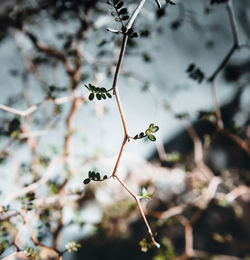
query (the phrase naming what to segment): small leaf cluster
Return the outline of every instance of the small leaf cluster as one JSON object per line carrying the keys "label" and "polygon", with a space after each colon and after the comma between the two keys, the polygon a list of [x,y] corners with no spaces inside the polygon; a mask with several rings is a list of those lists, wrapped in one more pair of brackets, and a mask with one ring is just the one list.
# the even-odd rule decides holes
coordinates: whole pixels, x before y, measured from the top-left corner
{"label": "small leaf cluster", "polygon": [[198,111],[199,115],[198,113],[198,118],[200,119],[204,119],[209,121],[213,123],[217,122],[216,121],[216,117],[215,112],[206,111],[202,110]]}
{"label": "small leaf cluster", "polygon": [[144,187],[143,186],[141,193],[141,200],[143,198],[147,199],[151,199],[152,198],[152,194],[149,194],[146,188]]}
{"label": "small leaf cluster", "polygon": [[15,117],[14,119],[9,122],[8,129],[8,133],[10,137],[15,138],[17,137],[21,130],[21,122],[19,118]]}
{"label": "small leaf cluster", "polygon": [[156,142],[156,137],[151,133],[153,133],[157,132],[159,129],[159,127],[154,125],[152,122],[149,126],[149,128],[144,132],[146,133],[141,132],[141,133],[134,136],[133,139],[137,140],[138,139],[145,138],[143,137],[148,137],[149,140],[154,142],[155,140]]}
{"label": "small leaf cluster", "polygon": [[104,175],[102,179],[101,176],[99,172],[91,171],[89,171],[88,176],[88,178],[84,179],[83,183],[86,185],[87,184],[92,180],[95,181],[102,181],[108,179],[108,176],[106,175]]}
{"label": "small leaf cluster", "polygon": [[144,238],[139,242],[140,248],[141,246],[141,251],[145,253],[149,251],[148,250],[152,248],[153,246],[151,242],[148,242],[146,238]]}
{"label": "small leaf cluster", "polygon": [[72,241],[68,242],[65,246],[68,252],[71,253],[72,251],[76,251],[82,246],[78,243],[76,243],[73,239]]}
{"label": "small leaf cluster", "polygon": [[30,257],[34,259],[39,259],[39,255],[37,250],[32,247],[28,247],[30,246],[26,247],[25,251],[24,252],[27,257]]}
{"label": "small leaf cluster", "polygon": [[110,0],[106,3],[110,5],[116,10],[110,13],[115,19],[116,22],[120,22],[122,25],[123,27],[123,21],[125,21],[129,19],[127,8],[124,8],[124,2],[117,0]]}
{"label": "small leaf cluster", "polygon": [[0,256],[9,246],[8,235],[8,231],[6,227],[4,227],[3,223],[1,223],[0,232]]}
{"label": "small leaf cluster", "polygon": [[23,197],[20,197],[22,204],[22,208],[27,210],[29,211],[33,209],[33,201],[35,198],[35,194],[34,192],[31,192],[27,193],[27,195]]}
{"label": "small leaf cluster", "polygon": [[83,85],[91,92],[88,97],[91,102],[94,99],[95,95],[98,100],[105,99],[107,98],[105,97],[112,98],[112,96],[108,91],[106,88],[100,88],[95,86],[91,84],[85,85],[87,84]]}
{"label": "small leaf cluster", "polygon": [[168,153],[165,154],[165,158],[166,162],[173,163],[174,163],[178,162],[181,158],[180,153],[175,151],[174,152]]}
{"label": "small leaf cluster", "polygon": [[196,68],[196,65],[192,63],[192,64],[189,65],[186,71],[189,75],[189,77],[197,81],[199,82],[197,83],[202,83],[203,79],[204,81],[205,75],[197,66]]}

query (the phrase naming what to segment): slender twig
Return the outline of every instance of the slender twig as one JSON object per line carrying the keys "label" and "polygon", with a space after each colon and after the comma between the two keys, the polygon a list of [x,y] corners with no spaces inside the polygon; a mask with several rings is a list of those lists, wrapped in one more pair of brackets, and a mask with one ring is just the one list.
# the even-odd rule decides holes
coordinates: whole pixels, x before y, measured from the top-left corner
{"label": "slender twig", "polygon": [[[124,148],[124,147],[129,139],[128,131],[126,122],[121,102],[118,89],[117,83],[120,72],[123,59],[126,49],[128,38],[128,34],[124,33],[123,37],[119,56],[115,72],[112,86],[113,92],[115,96],[122,123],[124,132],[124,136],[118,157],[116,161],[112,176],[117,179],[122,186],[128,191],[131,196],[135,199],[141,215],[144,221],[145,225],[146,225],[152,241],[155,246],[159,247],[159,244],[155,241],[154,236],[148,223],[140,203],[139,197],[134,194],[126,185],[117,175],[117,171],[120,161]],[[131,28],[135,20],[142,8],[146,0],[141,0],[135,9],[133,13],[128,21],[126,25],[127,30]]]}
{"label": "slender twig", "polygon": [[46,172],[44,174],[41,179],[36,182],[33,183],[7,196],[3,201],[0,206],[0,210],[1,212],[1,207],[8,205],[10,202],[20,196],[22,196],[26,194],[31,191],[33,191],[40,187],[40,186],[45,184],[53,173],[56,166],[60,163],[64,161],[66,159],[63,157],[58,157],[60,158],[55,158],[52,160],[47,168]]}
{"label": "slender twig", "polygon": [[147,0],[141,0],[135,9],[133,13],[127,23],[126,28],[129,29],[131,28],[136,18],[140,12],[143,6],[146,1]]}
{"label": "slender twig", "polygon": [[[113,90],[116,100],[121,118],[124,131],[124,137],[116,163],[113,172],[113,176],[115,176],[117,171],[118,166],[123,152],[124,147],[129,138],[127,126],[122,107],[121,101],[119,95],[117,84],[118,79],[121,68],[122,61],[125,54],[126,46],[127,46],[128,36],[129,35],[125,34],[124,33],[122,43],[118,60],[115,72],[112,86]],[[129,20],[126,26],[127,30],[131,28],[136,18],[143,6],[146,0],[141,0],[134,11]]]}
{"label": "slender twig", "polygon": [[119,95],[117,84],[118,77],[119,75],[122,62],[125,53],[128,37],[128,36],[124,34],[122,42],[122,44],[118,61],[115,72],[112,86],[116,100],[121,118],[124,130],[124,134],[127,139],[128,135],[128,132],[126,122],[123,111],[122,106]]}
{"label": "slender twig", "polygon": [[24,211],[20,212],[20,214],[22,218],[24,223],[28,229],[30,234],[30,236],[34,244],[34,245],[52,250],[56,253],[58,254],[56,255],[60,255],[62,253],[59,250],[54,247],[47,246],[39,242],[39,241],[36,237],[31,227],[28,222]]}
{"label": "slender twig", "polygon": [[155,241],[154,236],[150,227],[150,225],[149,225],[143,210],[140,202],[140,197],[136,196],[122,180],[116,175],[115,177],[120,183],[128,192],[135,200],[139,209],[141,215],[147,227],[148,231],[149,234],[154,245],[159,248],[161,246]]}
{"label": "slender twig", "polygon": [[40,104],[34,105],[33,105],[27,109],[22,111],[22,110],[15,109],[7,106],[5,105],[0,104],[0,109],[6,111],[23,117],[27,116],[31,114],[38,109],[38,108],[43,102],[38,103]]}
{"label": "slender twig", "polygon": [[161,8],[161,4],[159,0],[155,0],[156,3],[159,9]]}
{"label": "slender twig", "polygon": [[222,119],[220,107],[217,95],[215,80],[215,78],[214,78],[211,83],[212,85],[212,91],[214,102],[216,118],[216,125],[219,130],[220,130],[224,129],[224,125]]}
{"label": "slender twig", "polygon": [[[74,90],[73,93],[67,96],[61,97],[54,99],[49,98],[45,98],[40,102],[37,104],[31,106],[27,109],[25,110],[21,110],[13,108],[10,107],[2,104],[0,104],[0,110],[3,110],[19,116],[24,117],[28,116],[36,111],[39,107],[47,102],[51,102],[57,105],[60,105],[68,102],[74,100],[74,98],[76,98],[80,99],[80,95],[79,91]],[[81,99],[84,103],[87,99],[87,97],[81,97]]]}
{"label": "slender twig", "polygon": [[226,6],[229,18],[233,36],[233,45],[222,61],[211,76],[210,75],[209,81],[210,81],[212,85],[212,89],[215,106],[215,110],[217,121],[217,126],[219,130],[225,129],[224,128],[221,113],[219,104],[216,91],[216,86],[215,81],[217,76],[224,68],[228,63],[231,57],[234,53],[239,47],[239,40],[238,33],[234,11],[232,4],[232,0],[229,0]]}
{"label": "slender twig", "polygon": [[228,136],[230,138],[241,147],[241,149],[245,151],[250,158],[250,148],[246,142],[242,139],[236,135],[229,132],[225,130],[223,130],[222,133],[223,134],[226,136]]}

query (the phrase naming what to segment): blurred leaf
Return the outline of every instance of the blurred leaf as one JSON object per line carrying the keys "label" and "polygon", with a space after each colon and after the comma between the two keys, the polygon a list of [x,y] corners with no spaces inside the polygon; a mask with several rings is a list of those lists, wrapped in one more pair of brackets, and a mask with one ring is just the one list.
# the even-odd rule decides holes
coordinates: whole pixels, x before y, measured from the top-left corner
{"label": "blurred leaf", "polygon": [[154,133],[158,131],[159,129],[159,127],[158,126],[154,126],[151,131]]}
{"label": "blurred leaf", "polygon": [[124,4],[124,2],[119,2],[116,7],[118,9],[120,9]]}
{"label": "blurred leaf", "polygon": [[92,93],[94,92],[90,93],[89,98],[89,99],[91,102],[94,98],[94,93]]}
{"label": "blurred leaf", "polygon": [[86,178],[83,182],[86,186],[89,182],[90,184],[91,179],[90,181],[90,178]]}
{"label": "blurred leaf", "polygon": [[72,251],[76,251],[82,246],[78,243],[76,243],[73,239],[72,241],[68,242],[65,246],[68,252],[71,253]]}
{"label": "blurred leaf", "polygon": [[129,19],[129,16],[125,16],[121,17],[121,20],[125,21]]}
{"label": "blurred leaf", "polygon": [[154,135],[150,134],[151,135],[148,135],[149,140],[154,142],[155,140],[156,142],[156,137]]}

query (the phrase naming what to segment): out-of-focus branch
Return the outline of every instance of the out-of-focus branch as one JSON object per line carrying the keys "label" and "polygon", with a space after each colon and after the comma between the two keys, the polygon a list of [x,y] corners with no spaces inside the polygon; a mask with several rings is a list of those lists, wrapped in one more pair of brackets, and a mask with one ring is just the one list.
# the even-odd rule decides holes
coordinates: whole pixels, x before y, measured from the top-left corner
{"label": "out-of-focus branch", "polygon": [[3,201],[0,206],[0,210],[1,212],[3,207],[8,205],[11,201],[17,198],[37,189],[42,185],[44,185],[49,179],[53,173],[57,165],[64,162],[65,161],[65,157],[61,157],[57,158],[54,158],[50,163],[41,179],[36,182],[33,183],[7,196]]}
{"label": "out-of-focus branch", "polygon": [[28,222],[26,217],[25,212],[21,212],[20,215],[22,217],[24,224],[28,229],[32,240],[34,244],[35,245],[41,247],[47,248],[47,249],[55,251],[59,256],[61,253],[60,251],[53,247],[46,246],[39,242],[39,241],[36,237],[31,227]]}
{"label": "out-of-focus branch", "polygon": [[71,101],[75,99],[75,98],[79,99],[83,102],[84,102],[88,99],[85,97],[80,97],[80,94],[78,90],[74,90],[70,95],[53,99],[49,98],[46,98],[42,100],[42,101],[35,105],[33,105],[27,109],[25,110],[20,110],[4,105],[0,104],[0,109],[20,116],[25,117],[35,112],[39,107],[47,102],[51,102],[57,105],[60,105]]}
{"label": "out-of-focus branch", "polygon": [[25,110],[20,110],[9,107],[5,105],[0,104],[0,109],[6,111],[20,116],[25,117],[31,114],[37,110],[40,106],[41,105],[45,102],[43,101],[37,104],[38,105],[33,105],[27,109]]}
{"label": "out-of-focus branch", "polygon": [[26,30],[24,30],[24,32],[32,42],[38,51],[42,52],[49,56],[50,57],[52,57],[62,62],[63,62],[65,68],[67,73],[71,76],[72,76],[74,72],[71,64],[67,56],[63,53],[59,51],[40,42],[34,34]]}
{"label": "out-of-focus branch", "polygon": [[231,139],[241,147],[241,149],[245,151],[250,158],[250,148],[244,140],[238,136],[229,132],[225,130],[222,130],[221,133],[225,135],[226,136],[227,136]]}
{"label": "out-of-focus branch", "polygon": [[72,121],[75,114],[81,102],[80,99],[75,98],[73,101],[71,108],[66,120],[66,130],[67,132],[65,136],[64,145],[64,155],[67,156],[70,154],[70,145],[73,128],[72,127]]}
{"label": "out-of-focus branch", "polygon": [[229,0],[227,3],[226,7],[227,9],[231,27],[233,36],[233,40],[234,40],[232,48],[229,51],[226,55],[225,57],[218,67],[211,76],[210,75],[209,81],[213,82],[217,76],[227,64],[229,60],[235,51],[236,50],[239,48],[239,41],[237,25],[234,11],[232,4],[232,0]]}
{"label": "out-of-focus branch", "polygon": [[231,57],[234,53],[239,47],[239,40],[238,33],[234,11],[232,4],[232,0],[229,0],[226,6],[229,18],[233,36],[233,45],[222,61],[211,76],[210,75],[209,81],[210,81],[212,85],[212,89],[215,106],[215,109],[217,121],[217,127],[220,131],[220,129],[224,129],[223,121],[222,120],[220,108],[217,96],[216,89],[216,85],[215,81],[217,76],[224,68],[228,63]]}
{"label": "out-of-focus branch", "polygon": [[250,194],[250,188],[244,185],[241,185],[235,188],[230,192],[225,195],[224,198],[226,201],[230,203],[237,199],[239,197],[245,194]]}

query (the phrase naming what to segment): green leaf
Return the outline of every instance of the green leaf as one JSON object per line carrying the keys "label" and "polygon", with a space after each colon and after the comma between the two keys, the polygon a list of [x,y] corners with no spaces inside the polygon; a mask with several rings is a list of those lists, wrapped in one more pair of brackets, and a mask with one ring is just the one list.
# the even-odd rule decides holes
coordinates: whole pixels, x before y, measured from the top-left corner
{"label": "green leaf", "polygon": [[130,37],[133,38],[137,38],[139,36],[137,32],[135,32],[131,34]]}
{"label": "green leaf", "polygon": [[91,102],[94,98],[94,93],[90,93],[89,98],[89,99]]}
{"label": "green leaf", "polygon": [[146,189],[147,188],[143,187],[141,192],[141,196],[146,196],[148,194]]}
{"label": "green leaf", "polygon": [[107,89],[105,88],[101,88],[100,91],[103,92],[107,92]]}
{"label": "green leaf", "polygon": [[124,21],[129,19],[129,16],[124,16],[120,19]]}
{"label": "green leaf", "polygon": [[118,14],[120,15],[125,14],[127,14],[127,8],[124,8],[120,10]]}
{"label": "green leaf", "polygon": [[101,100],[102,97],[100,93],[97,93],[96,96],[98,100]]}
{"label": "green leaf", "polygon": [[89,177],[90,179],[94,179],[95,177],[95,173],[96,172],[92,171],[93,172],[89,171]]}
{"label": "green leaf", "polygon": [[149,126],[149,130],[150,128],[151,132],[154,127],[154,123],[151,123]]}
{"label": "green leaf", "polygon": [[145,132],[145,133],[148,137],[151,133],[151,130],[149,129],[148,128]]}
{"label": "green leaf", "polygon": [[98,171],[95,175],[95,179],[98,181],[101,179],[100,174]]}
{"label": "green leaf", "polygon": [[142,131],[139,135],[139,138],[143,138],[144,137],[144,133]]}
{"label": "green leaf", "polygon": [[156,142],[156,137],[154,135],[150,134],[148,136],[149,140],[154,142],[155,140]]}
{"label": "green leaf", "polygon": [[101,93],[101,97],[104,99],[106,99],[106,95],[103,93]]}
{"label": "green leaf", "polygon": [[68,252],[71,253],[73,249],[75,251],[76,251],[82,246],[78,243],[77,243],[73,240],[69,242],[65,245],[65,246]]}
{"label": "green leaf", "polygon": [[86,178],[83,182],[86,186],[91,180],[90,178]]}
{"label": "green leaf", "polygon": [[154,126],[151,130],[154,134],[156,132],[160,129],[159,128],[158,126]]}
{"label": "green leaf", "polygon": [[107,97],[112,98],[112,95],[111,94],[107,92],[107,94],[106,92]]}
{"label": "green leaf", "polygon": [[124,4],[124,2],[119,2],[117,6],[115,7],[118,9],[120,9]]}
{"label": "green leaf", "polygon": [[138,135],[135,135],[134,138],[135,140],[138,139]]}

